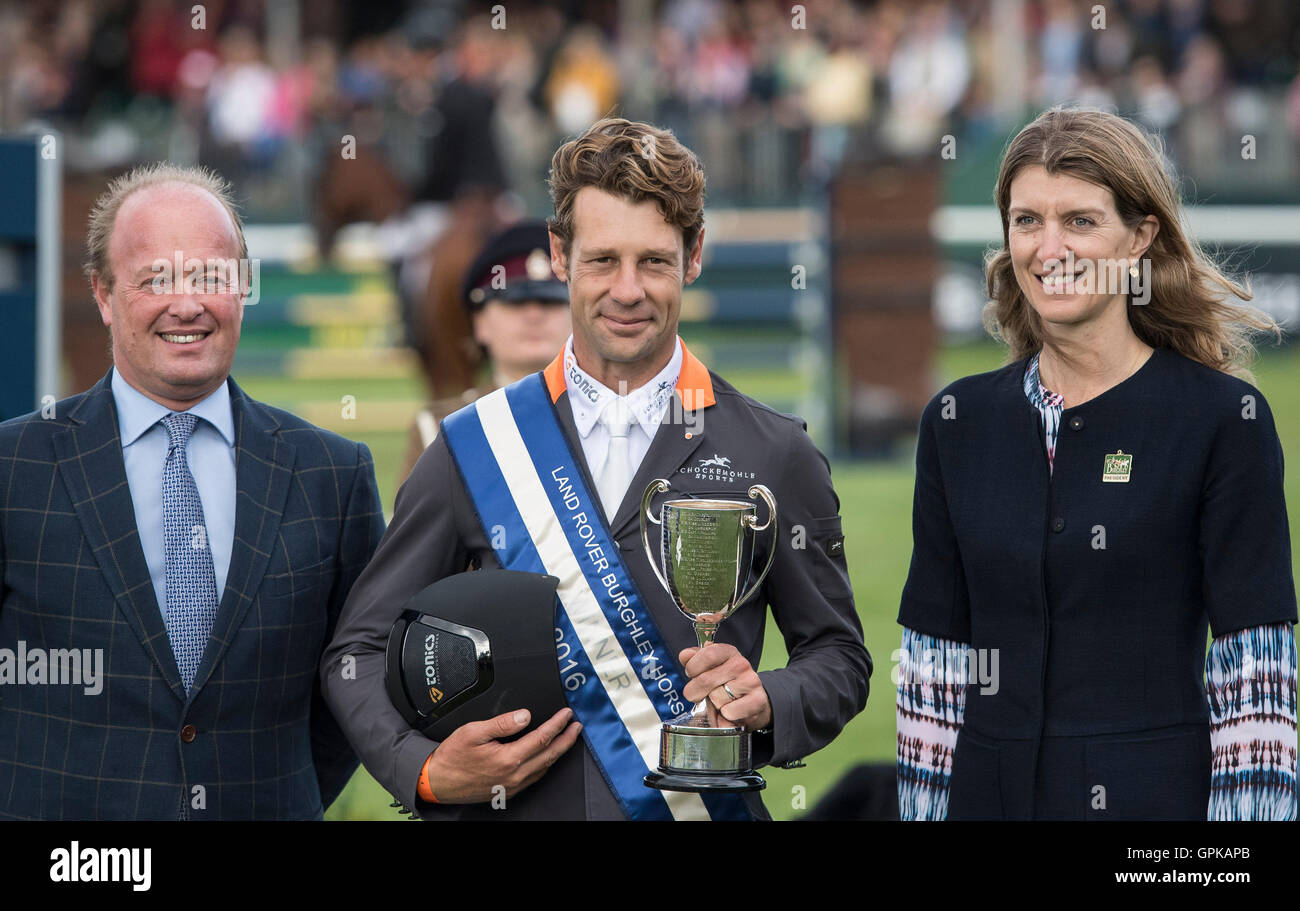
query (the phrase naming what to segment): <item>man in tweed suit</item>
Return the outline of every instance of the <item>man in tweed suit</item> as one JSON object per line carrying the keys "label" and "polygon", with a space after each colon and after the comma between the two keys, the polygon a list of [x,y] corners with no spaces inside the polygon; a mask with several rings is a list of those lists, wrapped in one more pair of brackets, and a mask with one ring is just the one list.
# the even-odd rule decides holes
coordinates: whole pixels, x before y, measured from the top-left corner
{"label": "man in tweed suit", "polygon": [[114,369],[90,390],[38,413],[0,424],[0,818],[153,819],[320,818],[355,770],[356,758],[320,695],[316,667],[342,605],[384,531],[369,450],[246,396],[229,376],[249,287],[230,270],[248,259],[242,229],[224,181],[208,172],[159,165],[135,171],[111,184],[90,218],[88,274],[103,321],[111,329]]}

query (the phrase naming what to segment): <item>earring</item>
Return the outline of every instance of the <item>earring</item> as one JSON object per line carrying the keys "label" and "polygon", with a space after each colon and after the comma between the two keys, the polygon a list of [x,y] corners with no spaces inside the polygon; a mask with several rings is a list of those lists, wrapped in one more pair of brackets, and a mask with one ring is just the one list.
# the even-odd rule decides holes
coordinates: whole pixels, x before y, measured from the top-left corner
{"label": "earring", "polygon": [[1131,277],[1135,279],[1139,277],[1139,271],[1135,262],[1129,266],[1128,272]]}

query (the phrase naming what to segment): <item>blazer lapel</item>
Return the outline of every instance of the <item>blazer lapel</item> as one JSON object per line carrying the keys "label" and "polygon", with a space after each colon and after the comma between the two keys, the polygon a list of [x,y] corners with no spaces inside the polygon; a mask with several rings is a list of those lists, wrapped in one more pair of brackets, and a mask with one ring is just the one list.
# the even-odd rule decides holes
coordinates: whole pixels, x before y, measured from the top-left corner
{"label": "blazer lapel", "polygon": [[245,395],[232,378],[229,382],[235,434],[236,466],[236,506],[234,540],[226,583],[209,640],[195,678],[192,694],[199,690],[224,655],[258,591],[278,534],[291,482],[296,450],[293,445],[280,438],[278,423],[268,409]]}
{"label": "blazer lapel", "polygon": [[122,614],[174,694],[184,701],[184,691],[140,541],[123,456],[116,408],[110,385],[109,374],[86,393],[68,415],[69,427],[52,436],[58,467],[86,539]]}

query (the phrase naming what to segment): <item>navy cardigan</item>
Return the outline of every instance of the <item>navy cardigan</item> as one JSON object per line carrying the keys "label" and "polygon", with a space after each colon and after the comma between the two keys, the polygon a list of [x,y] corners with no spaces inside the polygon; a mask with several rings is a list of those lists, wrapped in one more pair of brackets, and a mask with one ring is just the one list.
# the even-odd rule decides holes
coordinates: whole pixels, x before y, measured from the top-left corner
{"label": "navy cardigan", "polygon": [[[1202,681],[1207,623],[1216,637],[1242,628],[1297,619],[1280,445],[1267,403],[1254,386],[1159,348],[1134,375],[1086,403],[1065,409],[1050,476],[1039,413],[1023,394],[1026,360],[951,384],[929,403],[920,422],[913,520],[914,550],[898,622],[919,632],[969,643],[998,674],[992,685],[967,685],[964,722],[954,751],[948,818],[1204,818],[1210,777],[1208,709]],[[1126,481],[1102,480],[1108,455],[1131,455]]]}

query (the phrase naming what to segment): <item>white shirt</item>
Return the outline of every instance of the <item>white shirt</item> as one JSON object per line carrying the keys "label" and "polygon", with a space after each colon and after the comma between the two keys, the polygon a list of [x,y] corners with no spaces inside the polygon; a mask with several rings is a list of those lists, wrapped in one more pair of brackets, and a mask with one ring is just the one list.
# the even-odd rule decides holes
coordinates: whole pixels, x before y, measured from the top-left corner
{"label": "white shirt", "polygon": [[[598,420],[604,408],[618,393],[595,380],[578,365],[573,351],[571,334],[565,345],[563,362],[567,392],[586,461],[594,479],[599,475],[607,460],[610,438],[609,429]],[[625,401],[634,418],[629,431],[628,450],[628,479],[634,477],[649,448],[672,399],[683,362],[683,347],[679,337],[668,364],[650,381],[627,393]]]}

